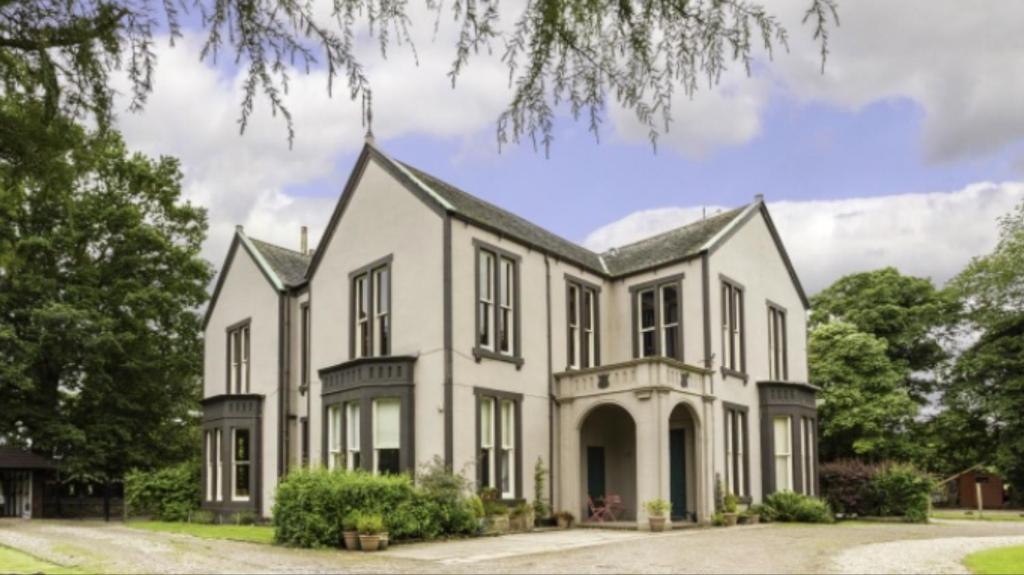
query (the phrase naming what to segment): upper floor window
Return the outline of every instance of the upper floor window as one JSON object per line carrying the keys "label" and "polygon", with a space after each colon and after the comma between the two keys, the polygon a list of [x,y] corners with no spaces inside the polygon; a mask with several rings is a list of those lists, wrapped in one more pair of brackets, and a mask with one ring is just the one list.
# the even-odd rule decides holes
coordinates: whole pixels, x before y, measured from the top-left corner
{"label": "upper floor window", "polygon": [[391,256],[356,271],[352,275],[352,356],[358,358],[390,355],[392,338],[390,317],[391,287]]}
{"label": "upper floor window", "polygon": [[682,295],[681,275],[630,288],[633,301],[634,333],[634,356],[639,358],[655,356],[669,357],[682,361],[684,355],[683,351],[681,325]]}
{"label": "upper floor window", "polygon": [[599,289],[576,279],[568,279],[567,292],[567,360],[569,368],[586,368],[600,365],[599,342],[598,334],[599,322],[598,297]]}
{"label": "upper floor window", "polygon": [[722,342],[722,365],[725,369],[738,373],[745,373],[745,344],[743,327],[744,311],[743,288],[733,282],[723,279],[721,292]]}
{"label": "upper floor window", "polygon": [[519,309],[519,257],[494,247],[475,242],[476,248],[476,339],[474,351],[478,359],[482,356],[517,360],[520,356],[519,345],[520,316]]}
{"label": "upper floor window", "polygon": [[240,324],[228,329],[228,393],[248,393],[250,389],[250,324],[248,320]]}
{"label": "upper floor window", "polygon": [[784,309],[776,305],[768,303],[768,336],[769,358],[769,378],[776,381],[785,381],[788,377],[787,337],[786,318],[786,313]]}

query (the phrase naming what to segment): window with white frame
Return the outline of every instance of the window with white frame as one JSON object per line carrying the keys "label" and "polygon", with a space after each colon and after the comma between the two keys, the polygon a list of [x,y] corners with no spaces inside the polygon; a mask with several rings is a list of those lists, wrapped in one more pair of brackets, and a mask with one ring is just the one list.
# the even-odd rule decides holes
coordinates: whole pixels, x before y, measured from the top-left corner
{"label": "window with white frame", "polygon": [[488,350],[494,350],[494,324],[493,319],[494,299],[495,255],[485,250],[478,250],[478,288],[479,300],[478,307],[479,321],[478,346]]}
{"label": "window with white frame", "polygon": [[802,437],[801,450],[803,462],[802,463],[802,476],[803,492],[808,495],[815,495],[815,478],[814,474],[815,462],[815,442],[814,419],[807,417],[802,417]]}
{"label": "window with white frame", "polygon": [[400,474],[400,400],[396,398],[382,398],[373,401],[373,422],[374,472],[378,474]]}
{"label": "window with white frame", "polygon": [[215,478],[215,501],[223,501],[223,466],[222,433],[222,429],[216,429],[214,435],[214,448],[216,460]]}
{"label": "window with white frame", "polygon": [[247,501],[250,497],[251,463],[251,438],[249,429],[232,428],[233,458],[233,486],[232,497],[233,501]]}
{"label": "window with white frame", "polygon": [[516,438],[515,403],[510,400],[502,400],[500,404],[501,414],[501,491],[502,497],[507,499],[515,497],[516,488],[515,483],[515,460]]}
{"label": "window with white frame", "polygon": [[748,437],[747,420],[747,414],[745,410],[733,407],[726,407],[725,412],[726,466],[726,488],[732,493],[740,497],[749,497],[747,448]]}
{"label": "window with white frame", "polygon": [[346,467],[349,471],[361,468],[360,429],[360,406],[359,402],[348,402],[344,404],[345,414],[346,462]]}
{"label": "window with white frame", "polygon": [[638,329],[639,340],[639,354],[641,358],[657,355],[656,338],[656,320],[655,289],[647,289],[638,292],[636,296],[637,297],[639,314]]}
{"label": "window with white frame", "polygon": [[774,381],[785,381],[788,377],[788,368],[786,326],[786,312],[780,307],[768,304],[769,376]]}
{"label": "window with white frame", "polygon": [[722,364],[724,368],[739,373],[745,373],[745,358],[743,324],[744,307],[743,298],[743,289],[734,283],[723,280],[721,293],[722,333]]}
{"label": "window with white frame", "polygon": [[328,460],[327,464],[329,469],[340,469],[344,467],[344,453],[342,445],[342,407],[339,405],[332,405],[327,408],[328,428]]}
{"label": "window with white frame", "polygon": [[680,329],[680,298],[678,285],[673,284],[660,287],[661,301],[662,328],[661,349],[661,355],[674,358],[680,357],[680,339],[679,335]]}
{"label": "window with white frame", "polygon": [[793,491],[792,430],[791,416],[775,416],[773,420],[773,434],[775,477],[775,488],[776,492],[787,491]]}
{"label": "window with white frame", "polygon": [[481,397],[479,401],[480,446],[479,463],[479,488],[496,488],[495,465],[495,447],[494,442],[496,423],[495,416],[495,400],[490,397]]}
{"label": "window with white frame", "polygon": [[228,363],[229,367],[228,380],[228,392],[237,394],[248,393],[250,388],[250,328],[247,322],[228,331]]}

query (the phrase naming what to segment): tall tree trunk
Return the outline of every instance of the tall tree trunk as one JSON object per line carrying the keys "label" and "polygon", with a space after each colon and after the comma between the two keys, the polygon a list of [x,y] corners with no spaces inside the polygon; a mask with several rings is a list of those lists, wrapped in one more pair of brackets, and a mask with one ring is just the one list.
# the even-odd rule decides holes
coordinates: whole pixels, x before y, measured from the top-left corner
{"label": "tall tree trunk", "polygon": [[104,481],[103,497],[104,499],[104,517],[106,522],[110,522],[110,483],[109,478],[105,478]]}

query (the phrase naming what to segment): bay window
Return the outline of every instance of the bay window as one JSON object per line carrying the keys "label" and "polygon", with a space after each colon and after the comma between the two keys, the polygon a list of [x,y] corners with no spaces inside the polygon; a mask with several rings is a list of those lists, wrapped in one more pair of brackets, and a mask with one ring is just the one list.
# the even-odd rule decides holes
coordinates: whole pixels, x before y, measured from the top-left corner
{"label": "bay window", "polygon": [[342,412],[340,406],[336,405],[332,405],[327,409],[328,417],[328,469],[339,469],[343,466],[344,458],[344,454],[342,450]]}
{"label": "bay window", "polygon": [[373,469],[375,474],[400,474],[400,429],[401,419],[400,412],[401,401],[397,398],[382,398],[373,401],[373,439],[374,461]]}
{"label": "bay window", "polygon": [[773,420],[773,434],[775,481],[775,491],[793,491],[793,469],[792,446],[792,421],[790,416],[775,416]]}
{"label": "bay window", "polygon": [[214,430],[214,441],[215,461],[216,465],[215,470],[215,501],[223,501],[223,462],[222,439],[222,430],[218,428]]}
{"label": "bay window", "polygon": [[816,495],[815,491],[816,479],[814,474],[816,445],[815,440],[815,420],[809,417],[802,417],[801,449],[802,459],[802,480],[803,492],[807,495]]}
{"label": "bay window", "polygon": [[360,404],[357,402],[348,402],[344,404],[345,413],[346,459],[346,467],[349,471],[361,468],[360,445]]}

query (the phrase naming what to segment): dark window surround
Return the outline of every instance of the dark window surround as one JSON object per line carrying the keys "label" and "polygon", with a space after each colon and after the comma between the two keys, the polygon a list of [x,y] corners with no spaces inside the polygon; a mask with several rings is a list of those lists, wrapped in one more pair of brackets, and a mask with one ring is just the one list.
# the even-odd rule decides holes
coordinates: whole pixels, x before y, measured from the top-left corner
{"label": "dark window surround", "polygon": [[[580,335],[577,351],[579,357],[578,368],[583,369],[601,366],[601,360],[600,350],[601,346],[601,307],[600,303],[601,287],[597,285],[567,273],[564,275],[566,283],[566,360],[568,364],[569,360],[571,340],[571,330],[569,324],[569,316],[570,288],[577,287],[579,313],[577,329]],[[594,335],[594,350],[585,350],[582,344],[584,329],[583,315],[585,295],[588,290],[593,293],[594,321],[592,328]],[[575,368],[567,364],[566,370]]]}
{"label": "dark window surround", "polygon": [[[781,340],[776,342],[776,348],[779,349],[779,353],[781,360],[781,378],[776,377],[774,373],[769,374],[770,378],[774,380],[788,380],[788,313],[786,308],[769,300],[766,300],[767,308],[769,337],[772,337],[771,332],[772,328],[771,315],[773,311],[777,314],[781,316],[782,327]],[[768,350],[771,355],[770,344]]]}
{"label": "dark window surround", "polygon": [[308,387],[310,382],[310,306],[308,300],[300,305],[300,352],[301,356],[300,360],[301,370],[299,391],[303,394]]}
{"label": "dark window surround", "polygon": [[[321,466],[328,467],[329,407],[336,406],[341,409],[342,417],[340,439],[343,450],[347,443],[347,415],[343,405],[349,402],[358,401],[360,405],[360,439],[361,469],[373,473],[373,400],[381,398],[396,398],[400,400],[400,470],[411,475],[415,472],[414,434],[415,426],[412,370],[416,357],[393,356],[385,358],[361,358],[319,371],[324,390],[321,396]],[[326,379],[336,372],[346,372],[358,374],[337,385],[328,385]],[[403,375],[390,378],[382,374],[389,368],[398,364],[403,364]],[[365,377],[369,373],[378,373],[373,377]]]}
{"label": "dark window surround", "polygon": [[[723,425],[729,425],[728,413],[743,414],[743,475],[742,480],[745,490],[737,489],[737,477],[729,478],[733,481],[732,492],[740,496],[741,501],[747,503],[751,502],[750,463],[750,430],[749,407],[723,401],[722,403],[724,412]],[[733,469],[738,469],[739,458],[736,428],[735,426],[730,434],[724,434],[723,426],[723,437],[730,437],[734,443],[732,451],[735,459]],[[739,421],[735,416],[732,421]],[[739,495],[740,490],[745,493]]]}
{"label": "dark window surround", "polygon": [[227,360],[226,365],[226,394],[239,394],[231,389],[231,371],[232,367],[231,348],[231,340],[235,332],[240,332],[244,328],[248,328],[249,332],[249,336],[245,342],[248,348],[245,354],[249,361],[246,371],[246,380],[244,383],[244,390],[240,393],[245,394],[249,393],[252,369],[251,354],[250,355],[252,334],[251,325],[251,317],[250,317],[235,323],[226,328],[226,356]]}
{"label": "dark window surround", "polygon": [[[203,466],[202,477],[204,496],[202,507],[223,515],[243,511],[261,512],[262,500],[262,456],[263,450],[262,423],[262,407],[265,396],[257,394],[229,394],[206,398],[201,401],[203,411],[202,428],[203,433],[221,430],[221,443],[220,448],[222,465],[221,476],[215,479],[221,484],[222,499],[218,502],[205,499],[205,490],[207,467]],[[231,429],[247,429],[250,433],[250,478],[249,482],[250,494],[248,500],[240,501],[233,500],[233,483],[234,448]],[[204,440],[203,447],[203,460],[209,461],[211,456]]]}
{"label": "dark window surround", "polygon": [[[472,309],[474,314],[473,355],[478,363],[485,358],[513,363],[520,370],[524,362],[521,352],[521,266],[522,260],[521,256],[480,240],[473,238],[474,254],[474,274],[473,279],[475,296]],[[480,321],[479,307],[480,297],[480,251],[489,252],[495,256],[495,287],[497,291],[500,283],[500,264],[501,258],[507,258],[514,262],[513,326],[514,324],[513,351],[512,355],[499,352],[495,344],[495,350],[485,349],[479,345]],[[495,343],[498,337],[498,322],[500,306],[496,295],[492,308]]]}
{"label": "dark window surround", "polygon": [[[507,400],[513,401],[516,421],[515,430],[515,471],[514,475],[515,487],[515,499],[501,499],[507,503],[515,503],[523,500],[523,485],[522,402],[522,394],[478,387],[474,387],[475,403],[475,446],[474,459],[478,458],[481,450],[481,427],[480,407],[484,398],[490,398],[495,400],[495,407],[493,417],[495,428],[493,436],[495,455],[494,477],[496,484],[501,476],[502,467],[499,455],[502,437],[501,432],[501,418],[500,401]],[[477,461],[477,485],[480,486],[482,471],[481,462]]]}
{"label": "dark window surround", "polygon": [[[722,314],[720,326],[727,321],[726,302],[723,296],[726,291],[726,285],[740,292],[740,300],[738,313],[740,325],[739,326],[740,332],[738,358],[738,369],[726,365],[724,359],[724,353],[727,342],[723,333],[722,336],[722,352],[723,359],[721,369],[722,375],[734,377],[742,380],[746,384],[749,379],[746,369],[746,338],[747,334],[746,323],[746,308],[745,301],[746,289],[744,285],[720,273],[720,297],[721,303],[720,310]],[[738,356],[734,351],[734,359]]]}
{"label": "dark window surround", "polygon": [[373,272],[381,268],[388,268],[388,286],[387,301],[389,329],[389,353],[382,356],[390,356],[393,349],[395,316],[392,306],[392,294],[394,283],[393,254],[389,254],[357,269],[349,273],[349,359],[354,360],[369,357],[375,357],[373,353],[375,345],[375,326],[376,318],[371,308],[371,317],[368,320],[368,336],[370,343],[369,353],[361,358],[356,356],[356,299],[355,280],[360,276],[367,275],[366,289],[368,290],[372,309],[372,303],[376,287],[373,278]]}
{"label": "dark window surround", "polygon": [[[774,417],[791,417],[791,435],[793,490],[803,494],[802,466],[805,458],[801,441],[801,418],[805,417],[811,419],[816,443],[819,436],[815,398],[816,388],[807,384],[765,381],[758,382],[760,399],[761,423],[762,481],[763,494],[768,495],[775,492]],[[810,476],[815,485],[814,490],[818,493],[818,462],[815,457]]]}
{"label": "dark window surround", "polygon": [[633,285],[629,287],[632,315],[632,340],[633,358],[640,359],[640,341],[638,335],[640,318],[637,296],[641,291],[654,290],[655,294],[655,352],[653,356],[662,356],[662,337],[663,321],[661,289],[674,284],[678,291],[678,304],[679,308],[677,354],[673,359],[684,362],[684,318],[683,309],[684,303],[683,288],[684,272],[639,284]]}

